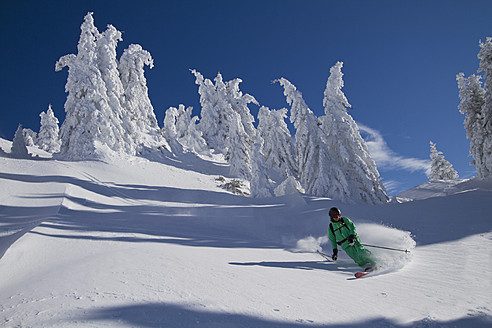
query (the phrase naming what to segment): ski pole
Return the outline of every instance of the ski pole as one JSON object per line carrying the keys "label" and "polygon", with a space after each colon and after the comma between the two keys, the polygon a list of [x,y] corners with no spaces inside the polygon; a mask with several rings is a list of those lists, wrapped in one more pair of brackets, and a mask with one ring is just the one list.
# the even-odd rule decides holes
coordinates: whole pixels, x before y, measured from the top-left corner
{"label": "ski pole", "polygon": [[389,250],[405,252],[405,253],[409,253],[411,251],[407,250],[399,249],[387,247],[371,245],[365,244],[360,244],[363,246],[377,248]]}
{"label": "ski pole", "polygon": [[329,256],[329,255],[319,251],[318,249],[316,252],[328,261],[333,261],[331,256]]}

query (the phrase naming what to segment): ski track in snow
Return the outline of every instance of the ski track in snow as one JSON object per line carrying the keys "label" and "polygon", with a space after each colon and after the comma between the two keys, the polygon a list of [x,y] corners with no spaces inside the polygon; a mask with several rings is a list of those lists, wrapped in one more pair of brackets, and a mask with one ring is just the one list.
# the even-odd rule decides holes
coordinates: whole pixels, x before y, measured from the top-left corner
{"label": "ski track in snow", "polygon": [[[466,192],[449,188],[453,193],[406,203],[374,206],[360,205],[345,205],[319,197],[288,196],[272,199],[252,199],[232,195],[217,187],[214,175],[183,169],[197,164],[190,161],[182,168],[140,159],[110,162],[65,162],[49,160],[18,160],[1,158],[0,186],[4,191],[0,198],[0,325],[7,327],[453,327],[490,327],[492,323],[492,266],[491,187],[468,188]],[[362,279],[354,279],[353,274],[360,270],[341,250],[338,262],[327,261],[315,252],[319,249],[331,255],[331,247],[326,236],[328,224],[327,211],[331,206],[340,206],[343,214],[353,219],[363,243],[407,249],[410,253],[370,249],[380,260],[379,270]],[[468,217],[464,226],[461,208],[467,208]]]}

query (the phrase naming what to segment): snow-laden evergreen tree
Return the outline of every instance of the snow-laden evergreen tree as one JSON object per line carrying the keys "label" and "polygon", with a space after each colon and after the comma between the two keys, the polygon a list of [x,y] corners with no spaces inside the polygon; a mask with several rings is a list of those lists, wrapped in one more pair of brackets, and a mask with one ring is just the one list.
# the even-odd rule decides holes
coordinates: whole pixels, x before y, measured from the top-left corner
{"label": "snow-laden evergreen tree", "polygon": [[37,133],[31,129],[27,128],[24,128],[23,131],[24,139],[27,147],[28,146],[36,146],[38,142],[38,133]]}
{"label": "snow-laden evergreen tree", "polygon": [[224,82],[222,76],[219,72],[214,80],[215,84],[210,79],[204,79],[203,75],[193,69],[192,71],[196,78],[195,83],[199,86],[199,90],[201,107],[201,118],[198,126],[210,148],[214,149],[217,153],[222,153],[230,164],[232,173],[249,180],[251,176],[251,156],[253,141],[256,136],[256,131],[252,123],[254,120],[247,106],[250,102],[257,104],[256,100],[250,94],[244,94],[240,91],[238,86],[241,80],[237,79],[228,82]]}
{"label": "snow-laden evergreen tree", "polygon": [[198,116],[192,117],[192,107],[185,108],[181,103],[178,108],[170,107],[165,114],[163,131],[164,135],[167,139],[167,142],[176,150],[181,147],[176,147],[176,142],[178,142],[184,149],[189,150],[197,154],[206,155],[210,152],[209,151],[206,141],[202,138],[202,132],[197,127]]}
{"label": "snow-laden evergreen tree", "polygon": [[361,136],[357,125],[346,109],[351,107],[342,90],[344,84],[341,70],[343,63],[338,61],[331,69],[324,95],[323,103],[325,111],[325,116],[320,118],[322,128],[326,135],[326,143],[330,155],[330,159],[325,169],[329,177],[329,185],[321,185],[317,188],[322,189],[325,194],[343,201],[360,201],[373,204],[387,202],[388,198],[386,191],[382,183],[375,163],[370,155],[366,144]]}
{"label": "snow-laden evergreen tree", "polygon": [[298,170],[293,139],[285,121],[288,109],[284,108],[277,110],[270,110],[268,107],[262,106],[259,111],[258,116],[258,135],[264,140],[261,152],[263,153],[266,166],[273,169],[283,180],[290,176],[298,179]]}
{"label": "snow-laden evergreen tree", "polygon": [[11,156],[15,158],[25,159],[31,157],[28,152],[25,141],[23,133],[22,125],[20,124],[19,124],[15,134],[11,148]]}
{"label": "snow-laden evergreen tree", "polygon": [[65,158],[78,159],[97,158],[111,152],[134,154],[138,143],[138,129],[133,118],[123,106],[125,90],[121,81],[116,56],[116,47],[121,38],[121,33],[110,24],[105,32],[99,33],[94,24],[92,13],[87,13],[81,26],[81,32],[76,55],[72,54],[61,57],[56,64],[55,70],[58,71],[65,67],[69,67],[67,83],[65,88],[68,95],[65,104],[66,117],[60,129],[61,146],[60,156]]}
{"label": "snow-laden evergreen tree", "polygon": [[469,156],[473,157],[471,164],[476,166],[477,173],[477,177],[481,179],[486,177],[488,173],[485,165],[484,164],[484,151],[485,123],[482,112],[485,101],[485,91],[482,86],[480,75],[472,75],[466,79],[463,73],[459,73],[457,76],[457,80],[459,91],[459,96],[461,101],[458,107],[461,113],[465,115],[464,124],[467,138],[470,139],[470,145]]}
{"label": "snow-laden evergreen tree", "polygon": [[116,54],[116,48],[119,41],[122,41],[122,34],[113,25],[108,25],[106,31],[97,34],[96,39],[97,61],[97,66],[101,73],[101,77],[104,83],[106,91],[105,98],[109,107],[101,107],[106,110],[107,130],[113,138],[108,140],[112,150],[118,151],[122,151],[129,154],[134,154],[136,146],[135,139],[136,128],[131,116],[124,110],[122,105],[124,90],[120,77],[120,73],[118,69],[118,62]]}
{"label": "snow-laden evergreen tree", "polygon": [[162,138],[152,104],[148,95],[148,91],[147,82],[144,73],[144,67],[149,66],[152,70],[153,66],[153,60],[150,53],[137,44],[131,44],[123,53],[120,59],[119,66],[120,76],[124,91],[123,107],[126,111],[125,115],[132,123],[134,130],[133,137],[136,147],[150,147],[161,146],[165,142]]}
{"label": "snow-laden evergreen tree", "polygon": [[452,164],[445,159],[442,152],[438,151],[436,147],[436,144],[430,141],[430,148],[431,154],[430,152],[431,165],[429,177],[429,180],[433,181],[436,180],[456,180],[459,176],[456,170],[453,169]]}
{"label": "snow-laden evergreen tree", "polygon": [[481,114],[484,121],[483,132],[484,130],[483,141],[483,164],[482,172],[483,178],[492,177],[492,38],[488,37],[485,42],[480,42],[480,50],[478,56],[480,62],[478,71],[483,72],[485,80],[484,84],[485,92],[485,101],[483,105]]}
{"label": "snow-laden evergreen tree", "polygon": [[37,144],[39,148],[46,151],[50,153],[55,153],[60,150],[59,127],[59,122],[54,113],[50,104],[46,113],[44,111],[39,114],[41,119],[40,124],[40,130],[38,136]]}
{"label": "snow-laden evergreen tree", "polygon": [[250,142],[251,139],[247,136],[239,114],[237,113],[232,117],[236,119],[236,123],[234,120],[230,126],[230,134],[229,138],[230,142],[226,157],[230,165],[230,170],[232,175],[238,177],[251,181],[252,175],[251,159],[252,155],[252,146]]}
{"label": "snow-laden evergreen tree", "polygon": [[328,150],[324,142],[324,135],[320,128],[319,123],[315,115],[309,108],[302,97],[301,92],[297,90],[295,86],[285,78],[277,80],[284,89],[284,94],[289,105],[291,105],[291,112],[290,121],[293,123],[296,130],[295,136],[296,156],[299,175],[299,181],[307,193],[320,196],[332,196],[326,193],[330,183],[330,177],[327,170],[329,159]]}
{"label": "snow-laden evergreen tree", "polygon": [[82,159],[98,157],[96,153],[96,146],[105,145],[110,148],[115,144],[117,136],[113,133],[110,120],[111,112],[107,97],[105,84],[98,66],[98,56],[96,42],[99,33],[94,24],[92,13],[87,13],[81,26],[81,33],[77,49],[77,55],[71,54],[61,57],[56,64],[55,70],[60,71],[63,67],[68,67],[68,76],[65,90],[68,94],[65,104],[66,117],[60,129],[60,135],[61,143],[60,156],[73,159]]}
{"label": "snow-laden evergreen tree", "polygon": [[250,195],[253,197],[264,197],[264,198],[273,196],[273,186],[269,179],[267,166],[265,162],[265,159],[262,153],[264,139],[258,137],[254,146],[252,156],[251,163],[251,167],[252,175],[250,183]]}
{"label": "snow-laden evergreen tree", "polygon": [[241,123],[245,131],[246,142],[252,146],[254,142],[257,132],[253,124],[254,122],[254,118],[249,109],[248,104],[252,103],[258,105],[259,104],[254,97],[248,94],[243,94],[239,88],[239,84],[242,83],[242,79],[237,78],[230,81],[226,82],[226,93],[228,102],[231,106],[233,110],[239,114],[241,118]]}
{"label": "snow-laden evergreen tree", "polygon": [[195,83],[199,86],[198,93],[200,94],[201,112],[201,117],[199,125],[199,129],[203,132],[203,136],[210,148],[214,149],[218,153],[226,154],[230,146],[230,139],[229,139],[231,127],[230,126],[237,115],[227,101],[225,84],[222,79],[220,72],[215,79],[215,84],[209,79],[205,79],[202,74],[193,69],[192,72],[196,78]]}

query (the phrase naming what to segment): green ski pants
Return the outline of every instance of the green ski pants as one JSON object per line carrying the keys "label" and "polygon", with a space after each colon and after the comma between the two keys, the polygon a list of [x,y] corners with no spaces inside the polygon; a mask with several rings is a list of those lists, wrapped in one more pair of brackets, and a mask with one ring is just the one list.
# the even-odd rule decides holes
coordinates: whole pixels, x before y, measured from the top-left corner
{"label": "green ski pants", "polygon": [[375,264],[375,262],[373,254],[368,250],[364,248],[361,244],[356,242],[355,244],[351,246],[347,244],[346,246],[342,248],[347,254],[350,257],[360,266],[362,267],[368,264],[376,265]]}

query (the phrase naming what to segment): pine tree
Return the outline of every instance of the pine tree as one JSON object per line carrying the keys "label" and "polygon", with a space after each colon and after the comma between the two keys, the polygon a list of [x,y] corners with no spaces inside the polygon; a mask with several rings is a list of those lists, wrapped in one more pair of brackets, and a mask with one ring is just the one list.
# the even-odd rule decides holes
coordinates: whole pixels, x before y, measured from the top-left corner
{"label": "pine tree", "polygon": [[324,136],[319,126],[319,122],[302,97],[301,92],[296,89],[296,87],[285,78],[277,80],[284,89],[284,94],[289,105],[291,105],[291,112],[290,121],[293,123],[296,130],[295,136],[296,156],[299,175],[299,181],[307,193],[320,196],[328,196],[326,188],[330,183],[327,168],[329,157],[324,141]]}
{"label": "pine tree", "polygon": [[144,146],[149,147],[159,146],[166,143],[161,136],[155,113],[148,94],[147,82],[144,73],[144,66],[149,66],[152,70],[153,66],[153,60],[150,53],[137,44],[131,44],[128,48],[124,50],[119,62],[119,68],[122,85],[124,90],[123,107],[126,112],[127,120],[131,121],[134,128],[133,135],[134,141],[137,148]]}
{"label": "pine tree", "polygon": [[36,146],[38,142],[38,133],[37,133],[31,129],[27,128],[24,128],[23,131],[24,139],[27,147],[28,146]]}
{"label": "pine tree", "polygon": [[81,33],[77,49],[77,55],[72,54],[61,57],[55,65],[55,70],[59,71],[65,67],[69,67],[67,82],[65,89],[68,94],[65,104],[66,117],[60,129],[61,148],[59,156],[72,159],[80,159],[97,158],[113,152],[135,154],[138,130],[131,115],[123,108],[124,94],[124,88],[120,79],[120,74],[116,57],[116,47],[121,38],[121,33],[110,24],[105,32],[99,34],[90,11],[85,17],[81,27]]}
{"label": "pine tree", "polygon": [[58,120],[55,116],[50,104],[47,111],[48,112],[41,112],[40,117],[41,117],[40,128],[37,144],[38,144],[39,148],[51,153],[57,153],[60,149],[60,145]]}
{"label": "pine tree", "polygon": [[96,142],[106,136],[111,137],[112,133],[106,133],[109,129],[109,123],[106,118],[109,107],[106,97],[106,88],[99,69],[98,70],[96,39],[99,33],[94,23],[91,11],[85,17],[81,27],[81,33],[77,49],[77,55],[71,54],[61,57],[55,65],[55,70],[59,71],[68,66],[68,76],[65,90],[68,94],[65,104],[66,117],[60,129],[61,148],[60,155],[65,158],[80,159],[97,157],[96,152]]}
{"label": "pine tree", "polygon": [[481,115],[484,121],[483,130],[483,139],[482,172],[481,174],[482,178],[492,177],[492,38],[488,37],[484,43],[480,42],[480,50],[478,56],[480,63],[478,71],[483,72],[485,80],[484,86],[485,90],[485,100],[482,108]]}
{"label": "pine tree", "polygon": [[287,114],[287,109],[283,108],[279,110],[269,110],[269,108],[262,106],[259,111],[258,116],[258,134],[264,141],[261,151],[264,155],[266,166],[271,168],[279,175],[281,180],[283,180],[290,176],[298,179],[298,171],[294,144],[289,130],[285,121]]}
{"label": "pine tree", "polygon": [[203,75],[193,69],[192,72],[196,78],[195,82],[199,87],[198,93],[200,94],[201,112],[201,117],[199,125],[199,129],[203,132],[203,136],[210,148],[214,149],[218,153],[226,154],[230,146],[230,142],[229,137],[231,128],[232,120],[236,115],[226,100],[226,87],[222,79],[220,72],[215,79],[215,85],[210,79],[204,79]]}
{"label": "pine tree", "polygon": [[97,67],[101,73],[101,77],[104,84],[105,94],[101,95],[103,99],[107,102],[107,106],[103,105],[101,108],[104,112],[106,120],[105,125],[110,138],[105,139],[111,149],[117,151],[122,151],[129,154],[134,154],[136,146],[135,143],[135,137],[136,129],[135,125],[123,108],[122,103],[124,92],[123,86],[120,77],[120,73],[118,69],[118,62],[116,54],[117,43],[122,40],[122,34],[113,25],[108,25],[106,31],[96,35],[96,45]]}
{"label": "pine tree", "polygon": [[324,94],[323,104],[325,109],[325,116],[319,119],[326,137],[326,143],[331,158],[326,164],[330,182],[324,191],[328,196],[345,201],[352,200],[368,203],[379,203],[386,202],[388,198],[375,163],[370,155],[366,144],[360,134],[357,124],[348,113],[347,108],[351,107],[341,89],[344,84],[341,70],[343,63],[338,61],[330,70],[330,74]]}
{"label": "pine tree", "polygon": [[477,173],[477,177],[481,179],[487,176],[487,170],[484,164],[484,150],[485,126],[482,111],[485,101],[485,91],[482,86],[481,81],[481,77],[477,75],[472,75],[466,79],[463,73],[459,73],[457,76],[457,80],[459,91],[459,96],[461,101],[458,107],[461,113],[465,115],[464,126],[466,130],[466,135],[470,142],[469,156],[473,157],[471,164],[476,166]]}
{"label": "pine tree", "polygon": [[11,148],[11,156],[15,158],[25,159],[30,157],[24,138],[22,126],[23,125],[19,124],[15,134]]}
{"label": "pine tree", "polygon": [[436,150],[436,144],[430,141],[430,147],[431,151],[430,155],[431,163],[431,167],[429,176],[429,180],[433,181],[434,180],[455,180],[459,177],[457,172],[453,168],[450,162],[445,159],[442,152]]}
{"label": "pine tree", "polygon": [[247,105],[252,102],[258,104],[252,95],[240,93],[238,85],[242,80],[236,79],[228,82],[224,82],[222,76],[219,72],[214,80],[215,84],[208,79],[205,79],[197,70],[191,70],[196,78],[195,84],[199,85],[199,89],[201,108],[201,118],[199,126],[208,145],[217,152],[223,154],[230,165],[232,174],[248,180],[251,178],[251,156],[253,141],[256,136],[256,131],[252,123],[254,119],[251,114]]}
{"label": "pine tree", "polygon": [[263,143],[263,139],[258,137],[256,142],[253,148],[251,164],[252,177],[250,183],[250,193],[252,197],[273,197],[273,187],[269,179],[267,166],[265,162],[265,159],[262,153]]}
{"label": "pine tree", "polygon": [[[203,139],[202,134],[197,128],[197,122],[198,118],[197,116],[191,117],[193,108],[189,107],[185,109],[184,105],[180,104],[178,108],[170,107],[165,114],[163,131],[165,136],[168,140],[167,141],[175,151],[181,151],[181,148],[192,151],[197,154],[207,155],[209,152],[206,141]],[[182,147],[178,146],[175,142],[179,142]]]}

